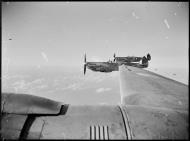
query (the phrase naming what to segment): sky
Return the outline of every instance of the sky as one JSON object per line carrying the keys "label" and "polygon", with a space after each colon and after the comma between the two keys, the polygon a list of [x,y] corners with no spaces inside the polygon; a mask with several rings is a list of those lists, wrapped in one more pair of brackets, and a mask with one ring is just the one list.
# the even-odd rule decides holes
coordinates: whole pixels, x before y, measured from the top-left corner
{"label": "sky", "polygon": [[189,64],[188,60],[189,42],[189,9],[188,2],[4,2],[2,5],[2,68],[3,72],[14,66],[22,68],[24,67],[31,66],[38,68],[45,66],[64,66],[69,67],[76,66],[80,67],[83,66],[84,56],[85,52],[87,55],[87,61],[108,61],[109,59],[113,59],[113,54],[116,53],[116,56],[143,56],[150,52],[152,59],[149,64],[149,68],[174,70],[174,68],[180,69],[186,72],[186,77],[188,77]]}

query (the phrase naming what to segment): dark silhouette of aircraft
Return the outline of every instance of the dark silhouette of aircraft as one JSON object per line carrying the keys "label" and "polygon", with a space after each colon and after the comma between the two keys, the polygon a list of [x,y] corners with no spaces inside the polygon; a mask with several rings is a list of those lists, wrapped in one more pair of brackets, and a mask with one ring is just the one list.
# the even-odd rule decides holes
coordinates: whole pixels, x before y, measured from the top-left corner
{"label": "dark silhouette of aircraft", "polygon": [[92,71],[106,72],[118,71],[118,63],[110,61],[110,60],[106,62],[87,62],[86,59],[86,53],[84,56],[84,75],[86,72],[86,67],[89,69],[94,70]]}
{"label": "dark silhouette of aircraft", "polygon": [[[115,52],[113,56],[114,58],[114,62],[116,62],[120,65],[124,65],[123,64],[128,66],[132,66],[140,68],[147,68],[148,66],[148,61],[152,60],[151,59],[151,57],[149,53],[148,52],[147,57],[143,56],[144,57],[137,57],[133,56],[123,57],[116,57],[116,56]],[[141,64],[140,62],[141,60]]]}
{"label": "dark silhouette of aircraft", "polygon": [[[119,66],[123,65],[136,67],[141,68],[147,68],[148,66],[148,61],[152,60],[151,59],[151,57],[149,53],[148,52],[147,57],[143,56],[144,57],[136,57],[132,56],[124,57],[116,57],[115,52],[114,54],[114,60],[112,61],[108,60],[110,61],[104,62],[87,62],[86,59],[86,53],[84,56],[84,75],[86,72],[86,66],[89,69],[94,70],[92,71],[107,72],[118,71]],[[141,61],[142,63],[139,62]]]}
{"label": "dark silhouette of aircraft", "polygon": [[[186,85],[141,68],[128,65],[126,70],[125,64],[118,66],[120,88],[121,104],[115,105],[74,105],[36,96],[26,94],[2,93],[1,98],[1,127],[0,134],[2,139],[10,140],[11,139],[15,140],[30,139],[73,139],[104,140],[121,139],[126,140],[137,139],[189,139],[189,122],[188,118],[189,102],[188,85]],[[90,63],[86,64],[86,66],[90,67]],[[104,63],[102,64],[105,66],[108,64]],[[118,64],[116,61],[114,64]]]}

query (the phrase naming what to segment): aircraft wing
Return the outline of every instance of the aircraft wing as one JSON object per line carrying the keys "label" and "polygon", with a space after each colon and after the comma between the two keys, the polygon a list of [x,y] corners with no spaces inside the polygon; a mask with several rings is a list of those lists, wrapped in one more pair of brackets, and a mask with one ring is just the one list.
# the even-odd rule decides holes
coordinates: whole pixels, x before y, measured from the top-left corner
{"label": "aircraft wing", "polygon": [[188,93],[188,86],[179,82],[175,81],[154,73],[146,70],[134,67],[123,65],[119,67],[120,75],[120,90],[122,105],[122,109],[124,109],[128,122],[132,139],[188,139],[188,131],[189,127],[188,118],[188,109],[189,104],[188,102],[189,98]]}
{"label": "aircraft wing", "polygon": [[102,139],[106,140],[113,139],[128,139],[127,134],[123,117],[122,112],[120,107],[116,105],[83,105],[71,105],[58,102],[48,99],[40,97],[24,94],[20,94],[2,93],[1,125],[1,129],[0,131],[2,139],[39,139],[86,139],[97,140]]}

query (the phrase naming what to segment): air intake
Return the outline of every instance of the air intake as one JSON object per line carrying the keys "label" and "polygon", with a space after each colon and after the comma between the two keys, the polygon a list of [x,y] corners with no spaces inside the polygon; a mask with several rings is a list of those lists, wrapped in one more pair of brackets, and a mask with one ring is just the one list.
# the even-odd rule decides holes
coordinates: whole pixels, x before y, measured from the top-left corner
{"label": "air intake", "polygon": [[98,125],[96,126],[90,126],[90,140],[109,140],[109,130],[108,126],[102,126]]}

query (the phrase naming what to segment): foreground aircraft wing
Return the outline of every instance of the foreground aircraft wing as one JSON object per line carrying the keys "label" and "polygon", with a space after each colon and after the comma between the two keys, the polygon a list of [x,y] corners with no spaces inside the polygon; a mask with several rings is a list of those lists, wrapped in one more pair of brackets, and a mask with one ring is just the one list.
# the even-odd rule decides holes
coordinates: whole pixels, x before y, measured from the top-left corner
{"label": "foreground aircraft wing", "polygon": [[120,91],[122,104],[122,108],[126,115],[130,129],[132,139],[188,139],[189,124],[188,119],[188,107],[189,103],[188,102],[189,98],[188,93],[188,86],[179,82],[169,79],[149,71],[134,67],[124,65],[119,67],[120,75]]}
{"label": "foreground aircraft wing", "polygon": [[0,134],[2,139],[51,139],[86,139],[97,140],[102,139],[106,140],[113,139],[128,139],[127,133],[122,111],[120,106],[115,105],[86,105],[82,106],[74,105],[70,105],[50,100],[45,98],[24,94],[20,94],[2,93],[1,126]]}

